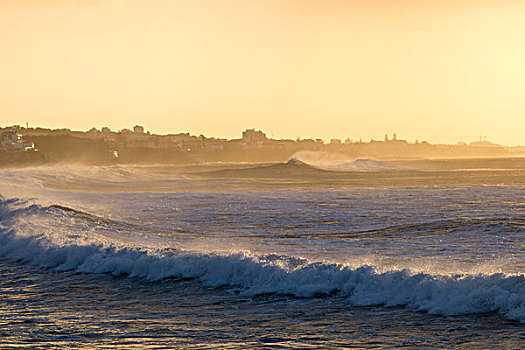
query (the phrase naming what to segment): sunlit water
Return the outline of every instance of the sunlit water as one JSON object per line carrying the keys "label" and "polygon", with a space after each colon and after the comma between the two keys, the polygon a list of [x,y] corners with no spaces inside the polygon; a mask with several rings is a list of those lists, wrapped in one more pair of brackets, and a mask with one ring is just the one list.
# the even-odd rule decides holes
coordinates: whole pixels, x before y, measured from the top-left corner
{"label": "sunlit water", "polygon": [[274,188],[265,180],[201,178],[170,167],[120,167],[98,168],[56,167],[20,170],[2,170],[0,216],[0,337],[4,346],[90,348],[205,347],[376,348],[401,347],[438,348],[521,348],[525,342],[525,187],[516,184],[443,186],[343,186],[326,180],[323,184],[297,181],[284,189],[287,180],[271,180],[280,184]]}

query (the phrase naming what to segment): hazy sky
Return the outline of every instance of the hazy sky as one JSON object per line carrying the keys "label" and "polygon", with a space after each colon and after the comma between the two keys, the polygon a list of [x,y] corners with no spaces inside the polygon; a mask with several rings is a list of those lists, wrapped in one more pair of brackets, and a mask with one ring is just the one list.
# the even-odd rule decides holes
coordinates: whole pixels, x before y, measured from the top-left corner
{"label": "hazy sky", "polygon": [[140,124],[155,133],[185,132],[230,138],[239,137],[243,128],[260,128],[276,138],[314,137],[378,139],[395,131],[400,138],[443,142],[472,141],[481,134],[493,141],[505,144],[525,144],[525,1],[519,0],[414,0],[300,0],[223,1],[205,0],[0,0],[0,125],[28,123],[33,126],[64,127],[83,130],[110,125],[113,130]]}

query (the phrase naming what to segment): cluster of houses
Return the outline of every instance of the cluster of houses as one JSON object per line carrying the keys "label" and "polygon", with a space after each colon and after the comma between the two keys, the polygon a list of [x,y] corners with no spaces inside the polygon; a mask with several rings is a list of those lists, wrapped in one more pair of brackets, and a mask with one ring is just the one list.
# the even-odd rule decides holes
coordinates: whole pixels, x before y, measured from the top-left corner
{"label": "cluster of houses", "polygon": [[226,149],[259,149],[269,146],[285,146],[281,144],[291,140],[273,140],[269,138],[261,130],[249,129],[243,131],[241,139],[231,140],[219,138],[192,135],[185,133],[162,135],[152,134],[145,130],[143,126],[136,125],[132,128],[113,131],[107,126],[100,129],[92,128],[86,132],[63,129],[54,130],[42,128],[24,128],[17,125],[8,127],[0,128],[0,152],[18,152],[37,151],[33,142],[25,141],[24,137],[28,139],[59,138],[63,137],[95,143],[103,143],[110,146],[113,150],[124,149],[160,149],[187,152],[193,151],[202,152],[209,152],[222,151]]}
{"label": "cluster of houses", "polygon": [[208,138],[202,135],[198,136],[192,135],[185,133],[162,135],[149,134],[141,125],[136,125],[131,129],[123,129],[117,132],[112,132],[109,128],[105,127],[99,130],[94,127],[87,132],[82,137],[88,137],[93,140],[101,140],[108,141],[130,148],[147,148],[189,150],[196,149],[212,151],[219,150],[223,150],[225,142],[231,142],[238,143],[238,146],[244,148],[260,148],[272,141],[261,130],[249,129],[245,130],[242,134],[242,139],[227,141],[229,140],[218,138]]}
{"label": "cluster of houses", "polygon": [[21,134],[15,131],[8,131],[0,134],[0,151],[7,152],[18,152],[37,151],[33,142],[29,142],[24,140]]}
{"label": "cluster of houses", "polygon": [[[72,137],[78,140],[87,140],[94,143],[102,142],[110,145],[114,149],[126,148],[131,149],[167,149],[179,151],[195,151],[206,152],[221,151],[225,149],[251,149],[296,147],[300,146],[307,149],[320,147],[324,145],[323,140],[319,139],[275,140],[267,137],[264,132],[254,129],[247,129],[242,132],[242,139],[229,140],[218,138],[208,138],[202,135],[198,136],[185,133],[162,135],[151,134],[138,124],[129,129],[122,129],[117,132],[111,131],[109,127],[104,127],[100,129],[92,128],[86,132],[63,129],[52,130],[41,128],[24,128],[16,125],[0,129],[0,151],[17,152],[37,151],[34,144],[23,139],[22,133],[28,138],[45,136],[58,137]],[[344,144],[339,140],[332,140],[328,146],[340,147]],[[406,141],[398,141],[395,134],[390,141],[386,135],[384,141],[406,143]],[[348,144],[349,140],[343,143]]]}
{"label": "cluster of houses", "polygon": [[212,138],[207,138],[202,135],[196,136],[185,133],[162,135],[151,134],[140,125],[136,125],[131,129],[123,129],[117,132],[113,132],[109,128],[105,127],[99,130],[94,127],[82,135],[74,135],[78,137],[87,137],[94,141],[98,141],[102,140],[110,143],[118,147],[142,149],[161,149],[188,150],[200,148],[205,148],[211,151],[223,148],[221,142],[227,140]]}
{"label": "cluster of houses", "polygon": [[[482,140],[468,144],[460,143],[456,145],[432,145],[425,141],[411,143],[398,138],[396,134],[384,136],[384,140],[356,141],[348,139],[344,141],[334,139],[326,143],[321,139],[282,139],[278,140],[270,138],[262,131],[254,129],[243,130],[241,138],[230,140],[219,138],[192,135],[184,133],[162,135],[152,134],[139,125],[113,132],[108,126],[100,129],[93,128],[86,132],[61,129],[32,128],[16,126],[0,128],[0,153],[6,154],[36,152],[34,141],[42,154],[60,153],[57,157],[69,152],[96,152],[101,149],[109,150],[117,158],[119,153],[128,154],[143,153],[148,155],[157,154],[218,154],[268,152],[277,154],[294,152],[300,150],[323,150],[350,153],[355,156],[390,157],[405,156],[424,157],[431,156],[435,157],[478,156],[495,156],[525,154],[524,147],[505,147]],[[67,152],[60,146],[67,145]]]}

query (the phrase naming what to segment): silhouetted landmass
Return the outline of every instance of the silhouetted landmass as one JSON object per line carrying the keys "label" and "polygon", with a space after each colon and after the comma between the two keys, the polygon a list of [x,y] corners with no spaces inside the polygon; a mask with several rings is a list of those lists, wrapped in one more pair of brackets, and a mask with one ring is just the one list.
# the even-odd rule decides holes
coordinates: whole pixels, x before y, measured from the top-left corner
{"label": "silhouetted landmass", "polygon": [[[326,143],[319,139],[287,140],[268,139],[264,133],[252,129],[244,131],[242,138],[230,140],[191,135],[187,133],[160,135],[145,133],[142,127],[136,126],[133,131],[125,129],[115,133],[106,128],[100,130],[92,129],[87,132],[74,131],[63,129],[27,128],[14,126],[0,129],[1,136],[16,133],[28,143],[34,145],[34,149],[27,145],[28,151],[15,150],[0,146],[0,166],[21,166],[42,164],[75,163],[94,165],[123,164],[191,164],[209,162],[286,162],[291,156],[300,151],[308,151],[325,152],[352,159],[365,157],[385,160],[453,158],[502,158],[525,156],[525,147],[505,147],[485,141],[474,142],[469,144],[462,143],[454,145],[432,144],[425,142],[410,143],[405,140],[390,139],[392,140],[362,142],[348,140],[344,142],[337,140]],[[451,164],[443,161],[443,167]]]}

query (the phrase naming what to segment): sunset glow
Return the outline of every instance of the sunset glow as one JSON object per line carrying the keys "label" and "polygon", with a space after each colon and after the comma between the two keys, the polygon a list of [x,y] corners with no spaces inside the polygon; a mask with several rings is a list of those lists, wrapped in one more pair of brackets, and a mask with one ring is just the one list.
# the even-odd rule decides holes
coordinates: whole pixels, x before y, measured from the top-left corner
{"label": "sunset glow", "polygon": [[450,143],[476,140],[481,134],[494,142],[508,145],[525,144],[525,1],[382,1],[177,1],[159,0],[143,1],[101,0],[69,1],[5,0],[0,2],[0,76],[0,125],[18,124],[86,130],[92,127],[110,126],[114,130],[139,124],[156,133],[186,132],[229,138],[239,137],[242,130],[255,126],[277,138],[318,137],[324,138],[381,139],[387,131],[405,139]]}

